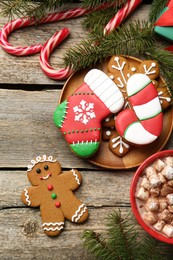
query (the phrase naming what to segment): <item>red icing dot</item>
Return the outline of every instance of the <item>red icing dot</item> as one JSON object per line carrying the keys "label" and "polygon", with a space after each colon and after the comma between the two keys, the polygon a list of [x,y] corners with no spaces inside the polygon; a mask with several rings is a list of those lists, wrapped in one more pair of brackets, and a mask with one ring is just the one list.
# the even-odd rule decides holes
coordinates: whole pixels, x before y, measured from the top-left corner
{"label": "red icing dot", "polygon": [[50,191],[54,190],[53,189],[53,184],[52,186],[51,184],[47,186],[47,189]]}
{"label": "red icing dot", "polygon": [[60,202],[56,202],[55,205],[58,209],[61,205],[61,203]]}

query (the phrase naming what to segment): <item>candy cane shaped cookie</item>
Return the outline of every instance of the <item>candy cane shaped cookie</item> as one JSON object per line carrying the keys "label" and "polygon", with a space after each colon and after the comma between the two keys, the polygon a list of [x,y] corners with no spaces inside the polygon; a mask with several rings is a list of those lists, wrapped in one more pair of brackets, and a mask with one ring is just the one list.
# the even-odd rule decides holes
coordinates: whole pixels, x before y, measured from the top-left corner
{"label": "candy cane shaped cookie", "polygon": [[116,119],[116,128],[120,135],[124,137],[126,140],[135,145],[145,145],[155,141],[160,134],[162,130],[163,116],[161,106],[159,99],[157,90],[152,82],[149,77],[143,74],[138,73],[131,76],[127,82],[127,92],[130,105],[134,109],[127,109],[119,113]]}
{"label": "candy cane shaped cookie", "polygon": [[70,76],[73,71],[70,67],[64,68],[66,69],[55,70],[50,66],[48,62],[50,54],[51,54],[55,47],[63,41],[69,34],[69,31],[66,27],[58,32],[55,33],[45,44],[41,50],[40,57],[40,64],[43,71],[47,76],[53,79],[58,80],[56,79],[61,80],[65,79]]}

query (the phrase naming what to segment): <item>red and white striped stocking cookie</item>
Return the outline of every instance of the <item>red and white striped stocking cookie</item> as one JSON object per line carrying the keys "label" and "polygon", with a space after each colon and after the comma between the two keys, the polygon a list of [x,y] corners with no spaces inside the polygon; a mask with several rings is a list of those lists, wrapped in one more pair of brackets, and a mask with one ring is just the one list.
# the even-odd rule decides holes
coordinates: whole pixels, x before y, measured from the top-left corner
{"label": "red and white striped stocking cookie", "polygon": [[154,85],[149,77],[143,74],[138,73],[130,77],[127,83],[127,92],[130,105],[134,109],[127,109],[119,113],[116,119],[116,128],[120,135],[124,137],[128,141],[136,145],[145,145],[155,141],[160,134],[162,130],[163,117],[161,105],[159,100],[158,93]]}
{"label": "red and white striped stocking cookie", "polygon": [[54,122],[56,126],[60,129],[71,148],[74,153],[79,156],[86,158],[92,156],[97,150],[99,146],[100,139],[101,121],[112,113],[116,113],[123,107],[124,101],[123,95],[116,85],[106,74],[101,71],[97,69],[93,69],[88,72],[84,78],[84,83],[66,100],[61,103],[56,109],[54,113]]}

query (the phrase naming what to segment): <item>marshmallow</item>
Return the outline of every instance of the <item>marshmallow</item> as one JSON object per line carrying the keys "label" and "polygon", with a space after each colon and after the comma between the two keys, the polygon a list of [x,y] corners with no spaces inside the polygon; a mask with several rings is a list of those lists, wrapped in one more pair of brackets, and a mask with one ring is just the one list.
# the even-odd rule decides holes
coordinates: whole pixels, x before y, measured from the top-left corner
{"label": "marshmallow", "polygon": [[163,228],[162,232],[167,236],[169,237],[173,237],[173,226],[171,225],[166,224]]}
{"label": "marshmallow", "polygon": [[163,182],[163,184],[166,183],[166,179],[165,178],[162,174],[163,173],[158,173],[158,177],[162,184]]}
{"label": "marshmallow", "polygon": [[145,207],[146,211],[150,211],[153,212],[158,211],[159,207],[159,200],[155,198],[149,198],[145,205]]}
{"label": "marshmallow", "polygon": [[149,190],[150,186],[149,182],[146,177],[143,177],[141,181],[140,186],[147,190]]}
{"label": "marshmallow", "polygon": [[173,180],[173,167],[168,165],[167,166],[166,165],[162,171],[163,176],[168,180]]}
{"label": "marshmallow", "polygon": [[166,222],[167,223],[171,223],[172,219],[173,221],[173,215],[168,211],[170,210],[166,209],[164,210],[160,213],[159,214],[158,216],[159,220],[162,220]]}
{"label": "marshmallow", "polygon": [[146,175],[148,179],[150,176],[150,175],[157,174],[155,168],[152,166],[148,166],[144,171],[144,172]]}
{"label": "marshmallow", "polygon": [[160,180],[157,175],[158,174],[153,174],[149,176],[149,182],[152,188],[156,188],[160,186],[162,184]]}
{"label": "marshmallow", "polygon": [[164,162],[168,165],[173,167],[173,156],[169,156],[164,158]]}
{"label": "marshmallow", "polygon": [[155,224],[158,220],[157,215],[151,212],[145,212],[143,215],[143,217],[144,221],[151,225]]}
{"label": "marshmallow", "polygon": [[137,192],[136,197],[141,200],[146,201],[149,197],[149,192],[142,187],[141,186]]}
{"label": "marshmallow", "polygon": [[173,194],[168,194],[166,197],[169,205],[173,205]]}
{"label": "marshmallow", "polygon": [[160,232],[165,224],[165,223],[162,219],[160,222],[159,220],[156,224],[155,223],[153,227],[158,231]]}
{"label": "marshmallow", "polygon": [[166,163],[160,159],[158,159],[153,163],[153,167],[159,172],[166,166]]}

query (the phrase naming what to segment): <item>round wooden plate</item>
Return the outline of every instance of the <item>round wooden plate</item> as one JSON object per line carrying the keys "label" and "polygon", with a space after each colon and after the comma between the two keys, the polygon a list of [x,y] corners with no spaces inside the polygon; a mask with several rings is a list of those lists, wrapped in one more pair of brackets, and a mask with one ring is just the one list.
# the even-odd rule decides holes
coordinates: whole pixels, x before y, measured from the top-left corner
{"label": "round wooden plate", "polygon": [[[108,146],[108,142],[101,140],[99,148],[96,154],[92,157],[86,160],[96,165],[104,168],[113,169],[127,169],[139,166],[146,158],[155,153],[161,150],[166,144],[171,134],[173,126],[173,108],[171,107],[164,112],[163,123],[163,129],[161,134],[156,141],[148,145],[141,147],[133,147],[125,156],[121,157],[117,156],[111,152]],[[90,69],[85,69],[75,73],[68,79],[63,88],[61,94],[59,102],[60,103],[73,93],[83,82],[84,77],[89,70]],[[107,73],[107,62],[94,67]],[[142,60],[132,57],[127,58],[133,61],[134,65],[139,66]],[[159,80],[159,84],[164,82],[160,76]]]}

